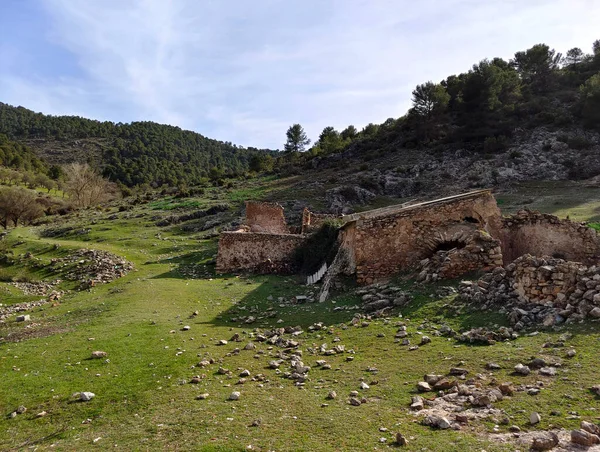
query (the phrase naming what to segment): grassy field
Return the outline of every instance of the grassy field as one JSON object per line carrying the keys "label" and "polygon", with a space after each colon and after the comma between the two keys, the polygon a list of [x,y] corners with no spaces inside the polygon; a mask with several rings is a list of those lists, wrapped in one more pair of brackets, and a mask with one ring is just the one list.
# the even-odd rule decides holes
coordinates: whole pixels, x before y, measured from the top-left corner
{"label": "grassy field", "polygon": [[[132,261],[136,270],[111,283],[78,292],[66,281],[59,286],[69,291],[56,307],[49,304],[31,310],[31,322],[15,322],[14,316],[0,326],[0,413],[0,450],[204,450],[208,451],[251,450],[268,451],[389,450],[395,433],[402,432],[409,440],[407,450],[467,450],[508,451],[516,448],[494,440],[493,426],[506,433],[511,424],[527,430],[555,427],[578,428],[580,419],[593,420],[599,415],[597,398],[587,389],[598,382],[600,327],[597,322],[545,330],[492,346],[468,346],[434,334],[445,323],[458,330],[505,321],[499,314],[468,313],[457,317],[449,307],[453,299],[435,296],[436,286],[421,288],[408,281],[397,281],[416,296],[412,305],[387,319],[372,320],[367,328],[351,324],[359,298],[350,292],[340,293],[325,303],[292,304],[293,297],[312,293],[294,277],[258,276],[218,276],[214,274],[215,240],[156,226],[152,216],[170,204],[166,202],[138,206],[126,212],[94,210],[67,220],[70,225],[85,227],[87,232],[46,238],[39,234],[44,227],[15,229],[0,244],[0,254],[8,253],[19,262],[15,265],[0,264],[0,303],[11,304],[40,298],[22,295],[9,281],[16,279],[36,281],[53,279],[43,264],[81,248],[103,249]],[[509,420],[491,419],[469,424],[460,431],[437,431],[420,425],[418,416],[408,409],[416,384],[427,372],[444,374],[459,364],[473,375],[481,374],[486,384],[495,380],[529,385],[542,379],[545,388],[535,397],[522,392],[495,404]],[[554,185],[555,194],[537,198],[532,187],[498,195],[500,206],[508,212],[520,208],[531,197],[527,205],[579,219],[598,220],[598,191],[583,192],[575,187]],[[300,387],[268,366],[282,349],[252,340],[256,329],[301,325],[304,332],[297,337],[305,364],[312,366],[310,380]],[[529,361],[534,356],[562,362],[557,377],[515,376],[511,372],[516,363]],[[268,181],[268,187],[238,188],[218,195],[236,203],[246,196],[271,197],[275,190],[288,191],[291,181]],[[432,343],[411,352],[393,341],[399,321],[407,324],[410,341],[417,344],[421,333],[431,336]],[[566,331],[573,335],[566,344],[577,349],[576,358],[565,359],[566,348],[541,348],[545,342],[556,342]],[[334,341],[355,352],[324,357],[315,351],[323,344],[334,345]],[[352,390],[362,391],[369,402],[355,408],[347,402]],[[97,395],[89,402],[76,402],[73,393],[89,390]],[[541,413],[543,422],[531,428],[528,421],[532,410]],[[503,367],[492,375],[484,366],[493,360]],[[317,360],[326,359],[333,367],[327,371],[314,366]],[[107,359],[90,359],[93,350],[107,351]],[[236,384],[243,369],[251,371],[247,383]],[[39,266],[19,257],[28,253],[41,261]],[[254,324],[240,323],[239,316],[257,316]],[[28,410],[12,419],[9,415],[22,404]],[[327,328],[311,332],[307,327],[321,321]],[[233,390],[242,393],[238,401],[227,400]],[[200,360],[213,358],[213,365],[197,367]],[[198,206],[216,202],[212,192]],[[334,401],[325,399],[331,389],[339,395]],[[368,391],[358,389],[362,380],[370,384]],[[256,344],[256,350],[243,350],[250,341]],[[239,334],[241,342],[229,341],[234,334]],[[199,384],[189,383],[198,374]],[[545,194],[549,187],[537,187]],[[197,400],[205,392],[209,398]]]}

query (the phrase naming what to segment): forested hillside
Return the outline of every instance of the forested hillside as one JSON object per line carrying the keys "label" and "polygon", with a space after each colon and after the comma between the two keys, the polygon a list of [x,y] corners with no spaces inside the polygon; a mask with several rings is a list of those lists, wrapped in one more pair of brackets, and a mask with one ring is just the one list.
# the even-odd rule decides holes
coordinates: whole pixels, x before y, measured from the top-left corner
{"label": "forested hillside", "polygon": [[48,169],[44,161],[37,157],[33,151],[24,144],[9,140],[4,134],[0,133],[0,166],[23,171],[28,171],[45,173]]}
{"label": "forested hillside", "polygon": [[[298,174],[316,170],[324,164],[330,168],[339,166],[342,158],[348,166],[348,158],[358,163],[418,152],[427,157],[459,150],[475,154],[481,159],[508,152],[519,140],[523,142],[541,129],[558,132],[558,140],[574,150],[588,150],[597,145],[595,136],[580,131],[600,131],[600,39],[592,44],[591,54],[577,48],[569,49],[564,55],[544,44],[538,44],[527,50],[518,52],[508,61],[498,58],[479,62],[466,72],[448,77],[438,83],[429,81],[417,86],[412,93],[413,105],[406,114],[396,119],[390,118],[381,124],[369,124],[360,130],[351,124],[341,132],[330,126],[325,127],[313,145],[300,124],[294,124],[288,131],[284,151],[280,153],[239,146],[207,138],[197,133],[151,122],[135,122],[127,124],[97,121],[74,116],[51,116],[0,103],[0,133],[19,143],[8,145],[4,139],[2,160],[4,165],[31,171],[74,161],[90,163],[111,180],[130,186],[148,184],[155,187],[163,185],[192,185],[221,181],[223,177],[247,176],[248,171],[277,173],[283,175]],[[582,172],[571,161],[572,173],[584,178],[596,175],[596,166],[575,160],[588,169]]]}
{"label": "forested hillside", "polygon": [[[564,55],[544,44],[538,44],[527,50],[516,52],[513,58],[507,61],[500,58],[486,59],[476,64],[467,72],[450,76],[438,83],[429,81],[417,86],[412,94],[413,107],[401,118],[390,118],[381,124],[369,124],[359,131],[352,125],[341,131],[326,126],[307,155],[306,159],[352,150],[354,155],[376,150],[380,153],[393,152],[417,148],[436,151],[462,149],[485,153],[497,153],[506,149],[517,132],[542,127],[553,129],[581,129],[600,130],[600,39],[592,44],[592,54],[577,48],[570,49]],[[583,147],[587,143],[578,143]]]}
{"label": "forested hillside", "polygon": [[[247,172],[251,156],[270,152],[251,148],[247,149],[228,143],[207,138],[197,133],[183,130],[177,127],[149,122],[135,122],[127,124],[97,121],[74,116],[52,116],[34,112],[22,107],[14,107],[0,102],[0,133],[6,135],[9,139],[21,142],[26,141],[34,146],[39,142],[54,144],[59,148],[62,142],[75,139],[87,143],[97,144],[101,151],[98,162],[102,169],[104,175],[114,181],[118,181],[130,186],[147,183],[157,186],[164,185],[196,184],[207,178],[216,178],[226,175],[237,175]],[[89,160],[98,160],[96,156],[89,155]]]}

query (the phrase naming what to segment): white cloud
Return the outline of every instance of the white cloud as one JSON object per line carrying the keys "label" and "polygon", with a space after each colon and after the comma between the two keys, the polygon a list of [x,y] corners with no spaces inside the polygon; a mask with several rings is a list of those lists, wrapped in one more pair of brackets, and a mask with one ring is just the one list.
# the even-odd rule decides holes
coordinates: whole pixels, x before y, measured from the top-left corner
{"label": "white cloud", "polygon": [[61,76],[48,79],[17,77],[8,70],[0,70],[0,94],[3,100],[52,113],[71,113],[118,121],[151,120],[179,125],[216,138],[245,145],[281,147],[287,125],[298,122],[304,125],[312,139],[327,125],[343,128],[350,123],[360,127],[404,114],[410,103],[410,91],[419,83],[464,71],[484,57],[510,57],[514,52],[543,41],[563,52],[574,46],[590,47],[600,18],[600,5],[590,0],[486,0],[419,0],[260,0],[256,2],[208,0],[44,0],[52,25],[49,43],[67,50],[76,61],[81,73],[66,70]]}

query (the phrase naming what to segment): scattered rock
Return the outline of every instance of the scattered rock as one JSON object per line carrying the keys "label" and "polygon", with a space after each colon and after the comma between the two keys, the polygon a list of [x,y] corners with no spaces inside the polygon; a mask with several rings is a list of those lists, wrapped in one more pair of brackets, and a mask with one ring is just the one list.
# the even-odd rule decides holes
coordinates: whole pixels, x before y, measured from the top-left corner
{"label": "scattered rock", "polygon": [[551,449],[558,445],[559,439],[557,435],[553,432],[540,432],[535,435],[530,449],[537,451],[546,451]]}
{"label": "scattered rock", "polygon": [[79,400],[84,401],[89,401],[96,396],[95,395],[95,394],[91,392],[82,392],[80,393],[79,394]]}
{"label": "scattered rock", "polygon": [[600,437],[587,431],[583,430],[571,430],[571,441],[572,443],[588,447],[592,446],[596,444],[600,443]]}
{"label": "scattered rock", "polygon": [[417,384],[417,390],[420,392],[428,392],[432,391],[432,389],[428,382],[420,382],[418,383]]}
{"label": "scattered rock", "polygon": [[396,436],[395,440],[395,444],[398,446],[403,446],[407,445],[407,441],[405,437],[400,433],[397,433]]}
{"label": "scattered rock", "polygon": [[435,415],[427,415],[423,420],[423,424],[432,427],[442,429],[449,429],[452,425],[448,419],[444,417]]}
{"label": "scattered rock", "polygon": [[410,408],[414,410],[420,410],[424,408],[424,403],[423,398],[422,398],[418,396],[413,396],[411,400],[411,403]]}
{"label": "scattered rock", "polygon": [[540,422],[541,421],[541,417],[539,413],[535,412],[534,412],[530,414],[530,424],[533,425],[534,425]]}
{"label": "scattered rock", "polygon": [[93,351],[91,356],[93,359],[97,359],[106,358],[108,355],[108,353],[104,351]]}
{"label": "scattered rock", "polygon": [[359,406],[361,405],[361,401],[355,397],[351,397],[349,400],[349,403],[353,406]]}
{"label": "scattered rock", "polygon": [[228,400],[235,401],[239,400],[241,393],[237,391],[235,391],[231,393],[228,399]]}
{"label": "scattered rock", "polygon": [[557,369],[554,367],[542,367],[539,371],[539,372],[541,375],[550,376],[556,376],[557,372]]}
{"label": "scattered rock", "polygon": [[520,363],[514,367],[514,369],[515,373],[525,376],[530,374],[531,371],[529,367]]}

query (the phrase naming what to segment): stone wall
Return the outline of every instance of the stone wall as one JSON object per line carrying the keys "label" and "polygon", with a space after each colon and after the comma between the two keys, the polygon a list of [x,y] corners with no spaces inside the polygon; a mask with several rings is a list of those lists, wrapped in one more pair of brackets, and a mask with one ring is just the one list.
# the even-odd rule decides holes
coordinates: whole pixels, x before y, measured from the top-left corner
{"label": "stone wall", "polygon": [[466,244],[463,248],[458,247],[448,250],[441,250],[436,252],[432,257],[425,259],[419,263],[420,271],[417,279],[421,282],[430,282],[442,279],[449,279],[456,278],[466,273],[478,270],[489,271],[502,264],[502,257],[500,243],[499,241],[483,230],[478,230],[469,235],[461,235],[453,241]]}
{"label": "stone wall", "polygon": [[[456,238],[463,236],[468,236],[478,230],[489,231],[494,236],[500,228],[501,222],[500,212],[493,197],[488,190],[410,206],[395,210],[389,208],[362,215],[352,216],[353,220],[345,226],[344,231],[353,227],[352,237],[348,236],[345,246],[351,247],[358,284],[370,284],[394,274],[416,267],[423,259],[431,257],[438,251],[454,246],[464,247],[468,244]],[[453,273],[461,273],[456,268]]]}
{"label": "stone wall", "polygon": [[241,271],[248,271],[256,273],[274,273],[287,274],[295,271],[294,256],[296,250],[304,241],[306,237],[301,235],[285,234],[272,234],[245,232],[224,232],[220,235],[216,269],[218,273],[223,273]]}
{"label": "stone wall", "polygon": [[581,263],[554,258],[539,258],[526,254],[507,267],[512,283],[512,287],[521,300],[533,303],[542,304],[558,300],[560,302],[564,301],[574,292],[579,271],[585,268]]}
{"label": "stone wall", "polygon": [[498,267],[475,282],[462,282],[459,288],[461,299],[478,308],[507,313],[512,324],[518,329],[541,323],[548,326],[565,322],[575,322],[587,317],[600,318],[600,266],[587,266],[581,263],[546,256],[538,257],[527,254],[518,258],[505,268]]}
{"label": "stone wall", "polygon": [[502,252],[505,264],[510,263],[520,256],[527,254],[539,256],[551,256],[591,264],[600,260],[600,237],[597,232],[584,224],[560,219],[552,215],[526,210],[521,210],[515,215],[503,218],[502,227],[499,236],[502,243]]}
{"label": "stone wall", "polygon": [[334,214],[320,214],[312,212],[305,208],[303,211],[302,222],[302,226],[301,233],[310,233],[314,232],[322,226],[326,221],[335,219],[340,217]]}
{"label": "stone wall", "polygon": [[250,229],[251,232],[278,234],[287,234],[290,232],[286,222],[282,206],[275,203],[271,203],[246,201],[246,224]]}

